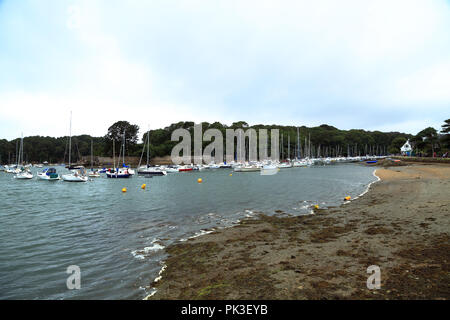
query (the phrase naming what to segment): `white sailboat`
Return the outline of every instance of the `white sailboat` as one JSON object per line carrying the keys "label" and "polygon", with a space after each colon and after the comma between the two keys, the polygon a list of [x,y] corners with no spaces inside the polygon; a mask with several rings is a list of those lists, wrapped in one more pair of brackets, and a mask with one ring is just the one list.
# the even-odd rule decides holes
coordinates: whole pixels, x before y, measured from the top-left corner
{"label": "white sailboat", "polygon": [[[150,131],[148,129],[146,143],[144,143],[143,150],[141,156],[141,157],[138,168],[138,175],[149,176],[163,176],[167,175],[167,172],[163,168],[154,166],[150,166],[150,138],[149,140]],[[147,145],[147,161],[146,166],[140,166],[144,150]]]}
{"label": "white sailboat", "polygon": [[233,169],[234,172],[256,172],[261,171],[262,165],[258,163],[246,163],[239,166],[235,166]]}
{"label": "white sailboat", "polygon": [[264,165],[262,166],[260,174],[263,175],[272,175],[276,174],[280,170],[277,165],[270,163]]}
{"label": "white sailboat", "polygon": [[289,162],[283,162],[277,165],[277,167],[281,169],[288,168],[292,168],[293,164]]}
{"label": "white sailboat", "polygon": [[[122,153],[122,157],[123,159],[122,164],[122,168],[120,168],[118,169],[128,173],[131,177],[132,176],[136,173],[135,172],[131,167],[126,165],[125,162],[126,144],[126,135],[125,137],[126,132],[124,129],[123,137],[122,150],[121,148]],[[120,152],[119,154],[119,161],[120,159]]]}
{"label": "white sailboat", "polygon": [[308,167],[306,166],[310,165],[307,160],[301,159],[303,160],[294,160],[293,165],[292,163],[293,167]]}
{"label": "white sailboat", "polygon": [[[115,157],[115,142],[113,138],[113,168],[108,169],[106,172],[107,179],[108,178],[116,178],[114,179],[121,178],[127,178],[131,177],[131,175],[128,170],[127,168],[116,168]],[[119,154],[119,162],[120,160],[120,152]]]}
{"label": "white sailboat", "polygon": [[19,152],[18,155],[19,155],[18,158],[17,169],[18,171],[14,177],[16,179],[32,179],[33,177],[33,175],[29,169],[30,168],[27,168],[23,167],[23,134],[22,134]]}
{"label": "white sailboat", "polygon": [[33,174],[29,171],[25,170],[19,173],[14,176],[15,179],[31,179],[33,178]]}
{"label": "white sailboat", "polygon": [[[77,169],[71,170],[71,173],[69,174],[62,175],[62,177],[63,181],[72,182],[87,182],[88,180],[88,176],[86,175],[86,171],[84,167],[78,167]],[[69,165],[68,167],[70,171],[71,163],[71,135],[72,117],[72,113],[71,111],[70,121],[70,125],[69,146]]]}

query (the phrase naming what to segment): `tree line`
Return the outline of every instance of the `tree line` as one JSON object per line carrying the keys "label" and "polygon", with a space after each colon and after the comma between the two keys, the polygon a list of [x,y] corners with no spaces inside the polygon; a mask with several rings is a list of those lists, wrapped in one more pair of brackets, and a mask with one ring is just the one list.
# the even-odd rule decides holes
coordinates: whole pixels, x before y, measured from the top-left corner
{"label": "tree line", "polygon": [[[398,132],[365,131],[361,129],[341,130],[326,124],[315,127],[270,125],[259,124],[251,126],[244,121],[234,122],[230,126],[217,122],[211,123],[201,122],[203,132],[211,128],[220,130],[225,138],[227,129],[252,128],[258,132],[259,129],[279,129],[280,137],[282,141],[280,152],[286,158],[294,158],[297,154],[315,156],[354,156],[370,154],[375,155],[398,154],[402,145],[409,139],[413,143],[415,152],[425,156],[431,156],[435,153],[442,154],[449,151],[450,145],[450,118],[442,126],[440,132],[433,128],[429,127],[414,135]],[[110,126],[104,137],[93,137],[89,135],[72,136],[71,160],[75,163],[83,157],[91,155],[91,142],[94,156],[113,156],[113,144],[117,155],[122,142],[125,141],[127,156],[140,156],[144,144],[140,141],[140,127],[125,121],[119,121]],[[24,161],[38,163],[46,161],[50,163],[67,163],[69,151],[68,143],[69,137],[57,137],[30,136],[24,138]],[[172,148],[179,142],[170,140],[174,129],[183,128],[188,130],[193,134],[195,123],[188,121],[175,123],[166,127],[150,131],[150,152],[152,158],[156,156],[161,157],[170,155]],[[17,153],[20,143],[20,138],[8,141],[4,139],[0,140],[0,164],[15,163]],[[146,141],[148,132],[142,132],[142,141]],[[297,129],[300,136],[300,149],[297,140]],[[204,147],[211,142],[204,141]]]}

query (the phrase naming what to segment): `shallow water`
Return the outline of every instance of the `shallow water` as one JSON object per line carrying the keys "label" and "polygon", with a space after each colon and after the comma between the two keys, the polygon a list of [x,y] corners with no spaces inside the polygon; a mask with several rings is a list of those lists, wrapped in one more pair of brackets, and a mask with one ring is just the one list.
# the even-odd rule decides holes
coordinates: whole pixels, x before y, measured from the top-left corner
{"label": "shallow water", "polygon": [[[283,169],[277,175],[261,176],[258,172],[240,173],[225,169],[169,174],[165,177],[120,179],[97,178],[87,183],[52,182],[33,180],[15,180],[11,174],[0,173],[0,299],[141,299],[149,293],[148,285],[157,276],[165,256],[163,248],[171,243],[204,233],[207,229],[231,226],[239,220],[260,211],[273,215],[277,209],[295,215],[309,213],[313,204],[318,204],[322,207],[340,204],[344,196],[349,195],[353,198],[365,191],[368,184],[376,179],[372,174],[373,168],[352,164]],[[81,268],[81,290],[68,290],[66,284],[67,277],[66,268],[72,264]],[[148,184],[145,191],[139,187],[144,183]],[[123,187],[129,190],[125,193],[120,192]],[[201,176],[203,183],[196,183]]]}

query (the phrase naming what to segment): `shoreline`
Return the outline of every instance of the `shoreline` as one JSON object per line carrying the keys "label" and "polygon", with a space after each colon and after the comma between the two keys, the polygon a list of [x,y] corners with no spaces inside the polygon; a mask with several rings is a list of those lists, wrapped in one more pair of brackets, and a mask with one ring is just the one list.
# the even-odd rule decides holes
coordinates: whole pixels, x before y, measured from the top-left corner
{"label": "shoreline", "polygon": [[[409,299],[446,299],[450,297],[449,252],[450,165],[413,164],[407,166],[375,169],[373,173],[378,179],[370,183],[362,194],[338,207],[314,210],[314,214],[291,217],[273,217],[260,214],[258,219],[244,219],[237,225],[169,246],[166,251],[169,255],[157,280],[150,285],[157,290],[144,299]],[[381,270],[381,290],[370,290],[366,288],[367,268],[371,265],[379,265]]]}

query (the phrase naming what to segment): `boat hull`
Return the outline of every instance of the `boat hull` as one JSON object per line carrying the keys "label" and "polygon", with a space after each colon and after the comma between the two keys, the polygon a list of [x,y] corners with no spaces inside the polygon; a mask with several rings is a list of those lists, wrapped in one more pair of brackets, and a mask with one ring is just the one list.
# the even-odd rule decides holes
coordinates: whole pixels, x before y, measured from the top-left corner
{"label": "boat hull", "polygon": [[51,178],[50,176],[46,175],[39,175],[36,177],[40,180],[51,181],[56,181],[60,180],[60,179],[59,175],[57,178]]}
{"label": "boat hull", "polygon": [[88,178],[83,176],[65,175],[62,176],[63,181],[70,182],[87,182],[88,180]]}
{"label": "boat hull", "polygon": [[119,174],[111,173],[107,173],[107,178],[116,178],[114,179],[123,178],[130,178],[131,175],[129,174]]}
{"label": "boat hull", "polygon": [[240,169],[240,172],[256,172],[261,171],[261,168],[258,167],[254,168],[248,168],[244,167]]}
{"label": "boat hull", "polygon": [[167,175],[166,171],[138,171],[138,175],[142,175],[147,176],[151,175],[152,176],[162,176]]}
{"label": "boat hull", "polygon": [[13,177],[16,179],[23,180],[27,180],[28,178],[28,180],[33,178],[33,175],[29,174],[31,175],[21,175],[19,174]]}

